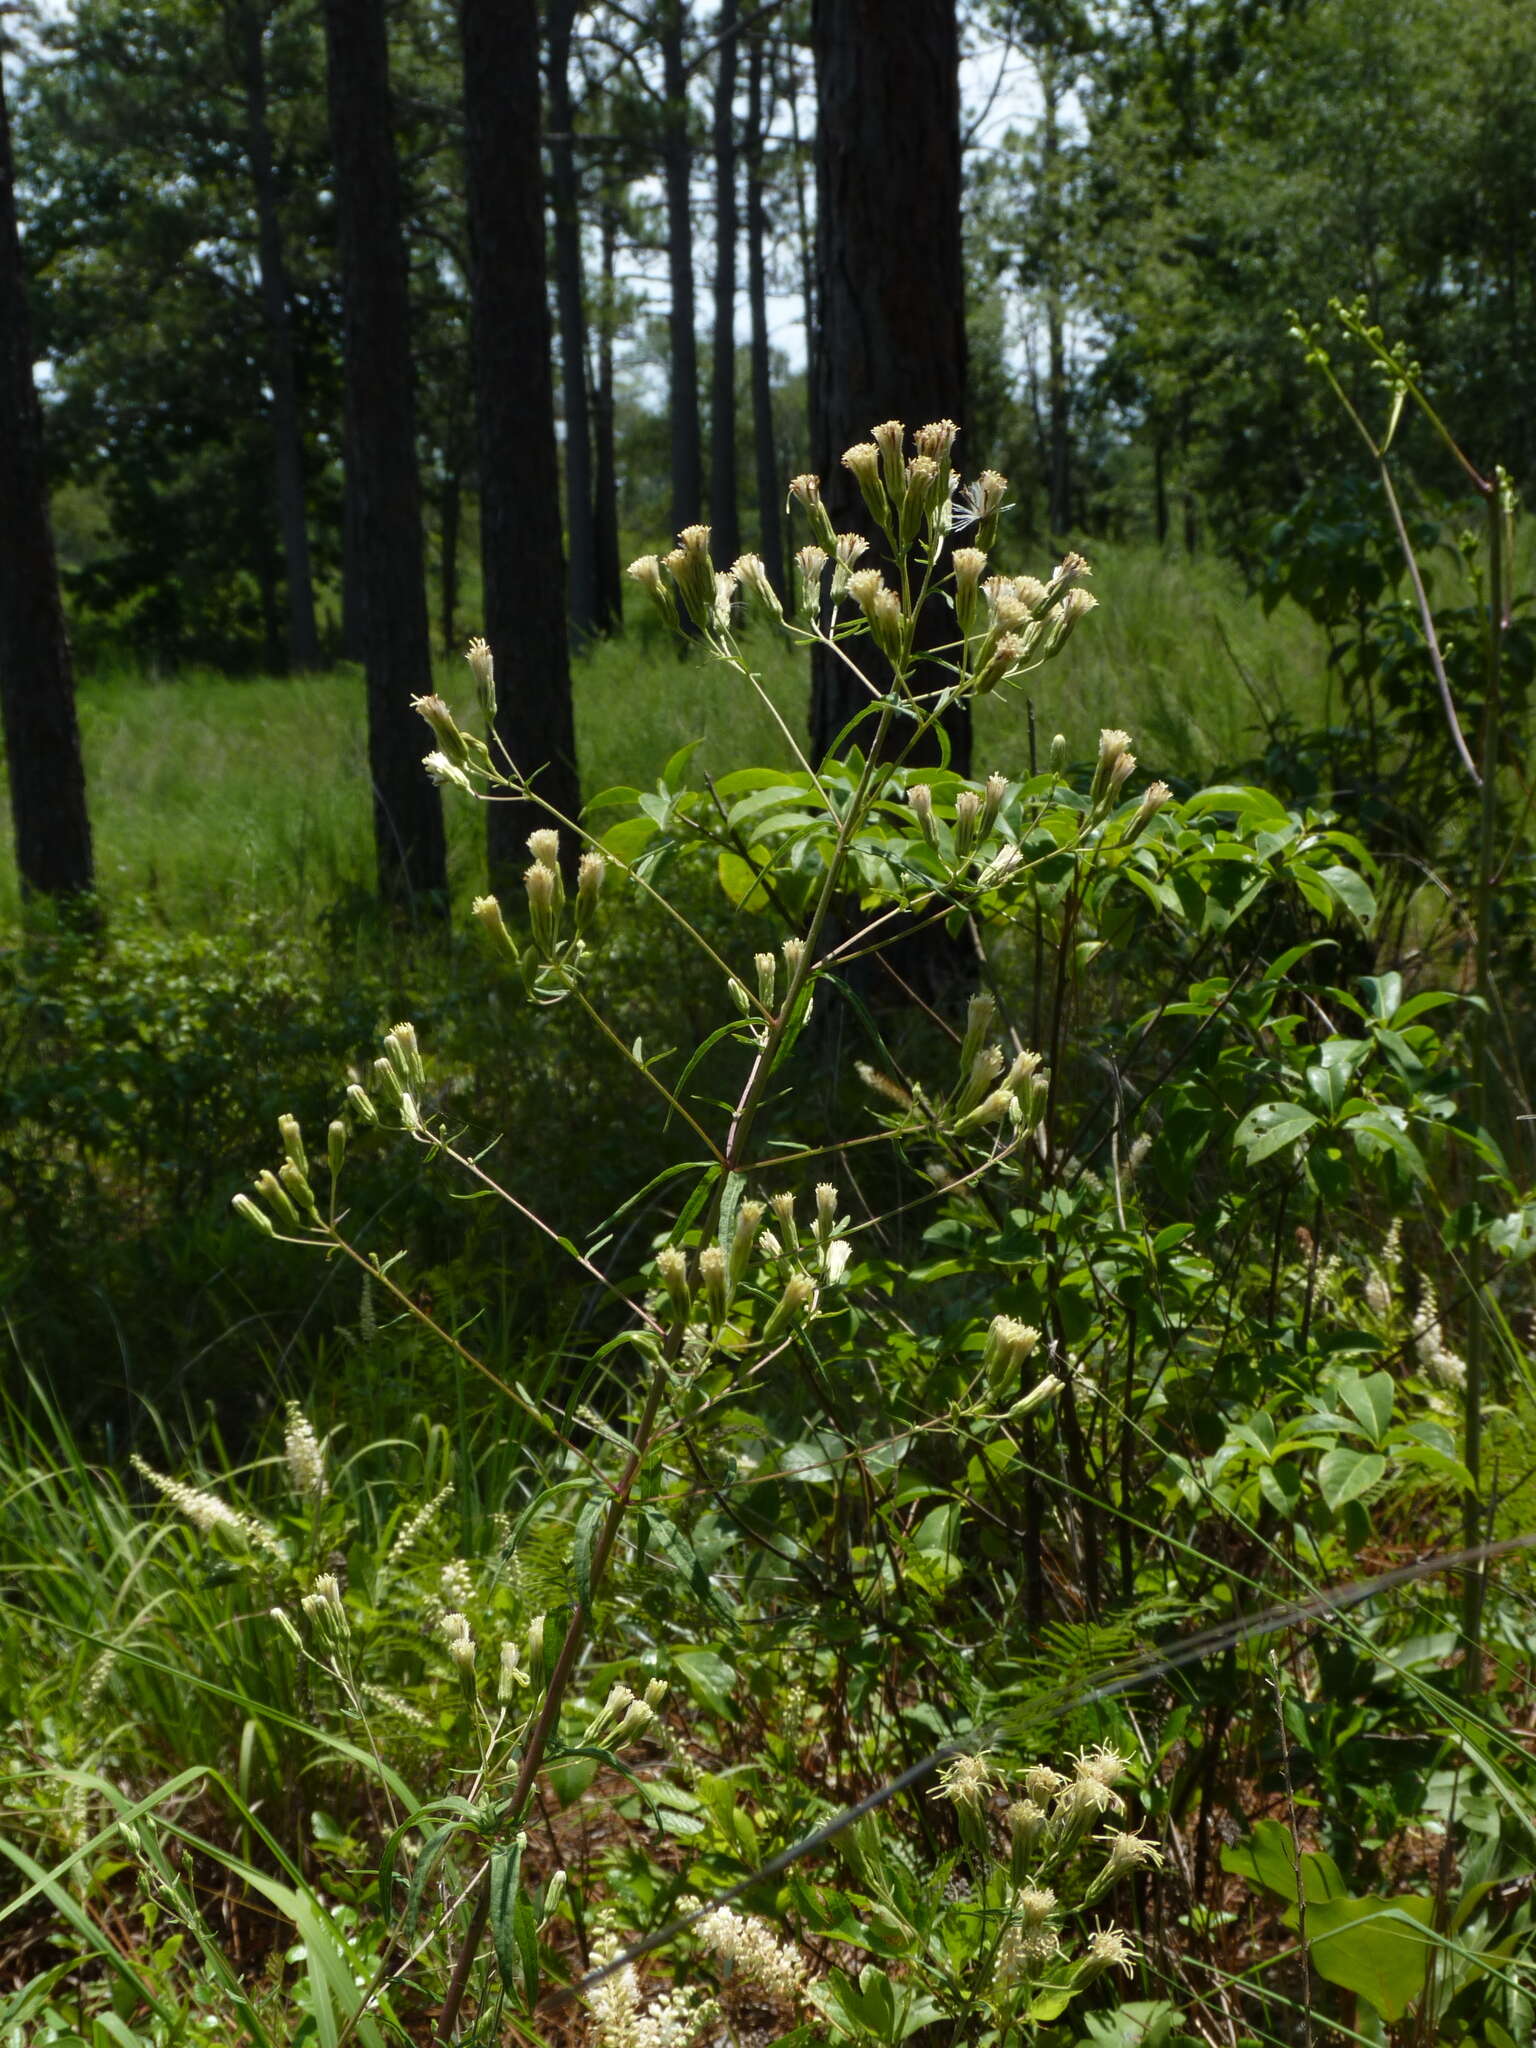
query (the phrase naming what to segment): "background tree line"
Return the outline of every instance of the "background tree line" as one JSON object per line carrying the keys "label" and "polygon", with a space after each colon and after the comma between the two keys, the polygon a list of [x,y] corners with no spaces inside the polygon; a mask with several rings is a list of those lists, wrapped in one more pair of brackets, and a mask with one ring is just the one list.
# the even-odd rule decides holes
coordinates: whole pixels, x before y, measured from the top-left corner
{"label": "background tree line", "polygon": [[[1536,145],[1536,19],[1508,0],[1103,0],[926,0],[893,26],[853,0],[674,0],[484,9],[473,0],[85,0],[19,22],[10,67],[20,267],[33,336],[12,363],[36,353],[64,604],[83,665],[284,671],[352,656],[368,667],[385,888],[438,886],[441,834],[400,706],[468,629],[487,628],[530,726],[516,742],[527,761],[561,761],[573,801],[566,648],[620,625],[622,561],[702,513],[723,559],[750,543],[783,581],[782,475],[809,462],[830,475],[838,449],[888,410],[961,417],[967,449],[1008,469],[1025,542],[1136,536],[1258,557],[1266,530],[1310,487],[1354,464],[1286,335],[1285,311],[1354,292],[1415,350],[1446,404],[1524,479],[1529,468]],[[565,578],[566,617],[538,614],[528,594]],[[974,52],[966,110],[952,87],[959,44]]]}

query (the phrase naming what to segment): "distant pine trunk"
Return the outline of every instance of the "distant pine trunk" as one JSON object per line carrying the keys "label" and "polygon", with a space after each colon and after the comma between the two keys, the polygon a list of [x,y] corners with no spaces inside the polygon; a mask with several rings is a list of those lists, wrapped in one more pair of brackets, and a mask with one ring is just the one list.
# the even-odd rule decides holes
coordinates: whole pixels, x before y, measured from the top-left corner
{"label": "distant pine trunk", "polygon": [[579,198],[569,77],[570,45],[577,0],[551,0],[547,11],[551,178],[565,432],[566,517],[569,536],[569,617],[572,637],[578,644],[595,630],[598,608],[591,431],[587,385],[587,348]]}
{"label": "distant pine trunk", "polygon": [[[843,450],[885,419],[902,419],[910,429],[946,417],[965,423],[966,369],[956,0],[907,0],[895,33],[884,0],[812,0],[812,33],[817,65],[817,333],[812,355],[813,460],[836,529],[869,529],[859,487],[839,462]],[[868,698],[842,662],[821,658],[813,663],[812,740],[819,754]],[[953,766],[969,772],[970,724],[968,709],[948,721]],[[960,441],[956,458],[972,469],[985,454]]]}
{"label": "distant pine trunk", "polygon": [[768,231],[763,172],[763,141],[767,118],[764,89],[764,44],[754,36],[749,45],[746,174],[746,224],[750,326],[750,375],[759,551],[776,592],[785,596],[783,509],[786,481],[780,473],[772,398],[770,345],[768,332],[766,244]]}
{"label": "distant pine trunk", "polygon": [[410,341],[408,279],[394,143],[384,0],[326,0],[327,81],[336,182],[351,475],[363,604],[362,634],[367,685],[369,755],[379,889],[386,902],[421,907],[446,905],[446,852],[440,797],[421,766],[431,738],[409,700],[432,689]]}
{"label": "distant pine trunk", "polygon": [[740,552],[736,442],[735,323],[737,289],[737,154],[734,102],[737,48],[737,0],[721,0],[715,33],[719,43],[713,117],[716,196],[716,252],[712,348],[711,457],[710,517],[712,525],[712,551],[717,561],[728,565]]}
{"label": "distant pine trunk", "polygon": [[674,533],[703,515],[702,433],[699,402],[691,184],[692,153],[688,126],[687,70],[684,50],[685,0],[660,0],[658,23],[662,58],[665,105],[663,155],[670,293],[670,449],[672,529]]}
{"label": "distant pine trunk", "polygon": [[0,509],[0,693],[19,877],[24,893],[65,897],[90,891],[95,880],[70,654],[59,595],[44,456],[42,416],[33,376],[33,346],[16,209],[8,113],[0,77]]}
{"label": "distant pine trunk", "polygon": [[616,271],[617,209],[605,199],[600,210],[601,256],[604,291],[603,316],[598,330],[597,359],[593,398],[595,474],[594,536],[597,566],[598,622],[603,631],[614,631],[622,622],[622,594],[616,449],[613,331],[612,313]]}
{"label": "distant pine trunk", "polygon": [[276,502],[286,578],[288,660],[291,667],[302,671],[320,666],[320,647],[315,614],[311,560],[306,521],[302,422],[299,403],[288,276],[269,123],[262,18],[256,4],[246,4],[241,13],[247,148],[257,218],[259,291],[268,344]]}
{"label": "distant pine trunk", "polygon": [[[473,358],[478,430],[485,635],[495,656],[499,705],[497,733],[514,763],[558,812],[573,818],[580,808],[571,693],[546,284],[537,0],[461,0],[467,185],[471,256]],[[536,802],[495,803],[488,807],[488,854],[493,883],[505,887],[527,865],[526,835],[550,820]]]}

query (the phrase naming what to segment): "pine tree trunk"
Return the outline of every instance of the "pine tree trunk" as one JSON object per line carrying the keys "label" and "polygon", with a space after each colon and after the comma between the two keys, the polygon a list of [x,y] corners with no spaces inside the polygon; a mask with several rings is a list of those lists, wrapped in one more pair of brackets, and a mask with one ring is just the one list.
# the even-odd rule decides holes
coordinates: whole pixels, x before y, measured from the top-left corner
{"label": "pine tree trunk", "polygon": [[[910,429],[946,417],[965,423],[966,355],[960,209],[961,167],[956,0],[907,0],[896,34],[881,0],[813,0],[812,31],[817,63],[817,336],[812,358],[813,461],[836,529],[872,532],[856,482],[840,463],[841,452],[887,418],[903,420]],[[812,742],[819,755],[868,698],[842,662],[823,658],[813,662]],[[967,710],[949,723],[953,766],[969,772],[970,722]],[[962,440],[956,457],[971,468],[983,451],[966,451]],[[930,605],[934,633],[948,630]]]}
{"label": "pine tree trunk", "polygon": [[299,404],[289,287],[268,116],[262,15],[255,4],[245,4],[241,14],[248,156],[257,218],[259,291],[268,343],[268,365],[271,384],[275,492],[286,579],[288,656],[290,667],[303,671],[321,665],[306,519],[302,422]]}
{"label": "pine tree trunk", "polygon": [[600,213],[602,273],[604,290],[603,315],[598,332],[597,363],[593,405],[595,456],[595,502],[594,517],[599,627],[611,633],[621,625],[623,604],[620,548],[615,423],[613,313],[618,224],[616,208],[605,199]]}
{"label": "pine tree trunk", "polygon": [[[467,188],[471,258],[473,357],[478,430],[485,632],[497,664],[498,736],[516,766],[559,813],[573,818],[580,808],[573,721],[546,284],[537,0],[461,0]],[[493,886],[507,887],[527,864],[526,837],[550,819],[536,802],[519,800],[488,806],[488,854]]]}
{"label": "pine tree trunk", "polygon": [[551,179],[565,433],[566,518],[569,537],[569,612],[571,635],[577,645],[594,631],[598,610],[591,429],[588,401],[586,359],[587,352],[579,198],[569,80],[570,45],[577,0],[551,0],[547,12]]}
{"label": "pine tree trunk", "polygon": [[352,484],[364,614],[362,623],[376,854],[380,892],[387,902],[424,908],[446,905],[446,855],[440,798],[421,766],[431,738],[409,700],[432,689],[410,339],[408,280],[392,119],[384,0],[326,0],[327,81],[336,185]]}
{"label": "pine tree trunk", "polygon": [[1044,105],[1042,153],[1042,241],[1044,257],[1047,328],[1048,494],[1048,523],[1054,537],[1066,534],[1071,524],[1071,393],[1066,359],[1062,239],[1059,202],[1060,148],[1059,110],[1062,91],[1059,70],[1054,51],[1043,50],[1039,70]]}
{"label": "pine tree trunk", "polygon": [[671,514],[673,533],[701,518],[703,511],[702,441],[699,401],[691,195],[691,146],[688,127],[687,73],[684,52],[685,0],[661,0],[658,17],[665,103],[663,154],[670,292],[670,432]]}
{"label": "pine tree trunk", "polygon": [[783,597],[786,592],[782,514],[786,480],[780,475],[773,409],[767,307],[766,257],[767,225],[763,172],[763,140],[767,117],[764,90],[764,45],[756,36],[749,45],[748,80],[746,222],[750,324],[750,374],[759,550],[774,588]]}
{"label": "pine tree trunk", "polygon": [[713,555],[721,565],[729,565],[740,552],[736,442],[735,325],[737,286],[737,151],[734,114],[737,44],[737,0],[721,0],[716,33],[719,42],[713,120],[716,191],[716,251],[712,353],[711,453],[710,511]]}
{"label": "pine tree trunk", "polygon": [[445,465],[439,495],[439,598],[441,646],[445,656],[450,658],[459,650],[458,613],[459,573],[458,563],[462,500],[462,478],[456,458]]}
{"label": "pine tree trunk", "polygon": [[44,457],[42,416],[33,377],[33,348],[16,208],[8,115],[0,76],[0,509],[0,693],[19,877],[24,894],[78,895],[94,887],[93,855],[70,655],[59,594]]}

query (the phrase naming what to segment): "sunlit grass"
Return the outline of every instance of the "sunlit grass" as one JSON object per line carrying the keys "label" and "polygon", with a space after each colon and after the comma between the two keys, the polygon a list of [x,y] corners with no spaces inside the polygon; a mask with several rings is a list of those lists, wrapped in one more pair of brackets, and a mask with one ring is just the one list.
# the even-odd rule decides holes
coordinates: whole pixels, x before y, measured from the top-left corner
{"label": "sunlit grass", "polygon": [[[85,680],[79,695],[101,890],[108,904],[140,899],[171,925],[207,927],[253,907],[306,919],[371,884],[372,869],[362,683],[354,671],[307,679],[230,680],[201,673],[158,683],[120,676]],[[1192,779],[1260,751],[1264,712],[1320,716],[1325,651],[1320,633],[1292,606],[1267,618],[1228,564],[1107,547],[1096,552],[1094,588],[1101,602],[1064,659],[1044,670],[1035,712],[1039,747],[1061,730],[1075,759],[1090,755],[1100,725],[1125,725],[1148,769]],[[638,610],[625,637],[601,643],[575,663],[576,735],[585,791],[652,781],[675,749],[698,739],[698,766],[714,774],[748,763],[788,764],[791,747],[770,712],[752,691],[692,649],[677,650]],[[1028,771],[1027,700],[1013,693],[982,704],[977,721],[976,770]],[[780,640],[760,630],[749,639],[767,693],[797,740],[806,726],[807,663]],[[477,819],[467,805],[447,805],[455,896],[476,887],[481,873]],[[8,834],[0,858],[0,916],[13,919],[18,903]],[[467,709],[467,676],[458,664],[444,665],[439,684]]]}

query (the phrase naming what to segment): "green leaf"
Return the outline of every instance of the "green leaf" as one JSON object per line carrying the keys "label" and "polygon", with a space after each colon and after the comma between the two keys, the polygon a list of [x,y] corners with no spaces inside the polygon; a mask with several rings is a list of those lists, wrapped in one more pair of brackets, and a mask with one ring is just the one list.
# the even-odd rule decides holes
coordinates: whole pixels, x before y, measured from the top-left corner
{"label": "green leaf", "polygon": [[1325,883],[1336,901],[1365,929],[1369,929],[1376,915],[1376,899],[1368,883],[1356,870],[1342,865],[1332,865],[1315,871],[1321,881]]}
{"label": "green leaf", "polygon": [[735,1608],[725,1597],[720,1585],[706,1570],[688,1538],[667,1515],[642,1512],[639,1520],[658,1550],[669,1560],[685,1580],[695,1599],[733,1629],[737,1626]]}
{"label": "green leaf", "polygon": [[504,1990],[521,2001],[520,1959],[514,1932],[514,1907],[520,1891],[520,1868],[526,1837],[520,1833],[511,1845],[498,1847],[492,1852],[489,1871],[489,1923],[495,1955]]}
{"label": "green leaf", "polygon": [[1298,1140],[1321,1121],[1314,1112],[1295,1102],[1275,1101],[1258,1106],[1243,1119],[1234,1135],[1234,1146],[1245,1151],[1248,1165],[1254,1165]]}
{"label": "green leaf", "polygon": [[1320,1489],[1328,1506],[1335,1511],[1346,1503],[1359,1497],[1376,1484],[1386,1471],[1386,1458],[1376,1453],[1368,1453],[1342,1447],[1327,1452],[1318,1461],[1317,1476]]}
{"label": "green leaf", "polygon": [[[1311,1964],[1321,1977],[1366,1999],[1387,2022],[1396,2022],[1424,1989],[1433,1941],[1428,1931],[1434,1907],[1428,1896],[1404,1895],[1392,1898],[1374,1897],[1335,1899],[1306,1907],[1306,1934]],[[1292,1925],[1298,1924],[1293,1911],[1285,1916]]]}
{"label": "green leaf", "polygon": [[1383,1370],[1364,1378],[1353,1375],[1339,1383],[1339,1395],[1344,1404],[1359,1421],[1366,1432],[1379,1447],[1384,1441],[1392,1418],[1395,1390],[1395,1384],[1390,1374]]}
{"label": "green leaf", "polygon": [[731,1696],[737,1682],[737,1670],[711,1649],[689,1649],[676,1652],[673,1659],[690,1690],[703,1705],[720,1719],[730,1719],[733,1713]]}

